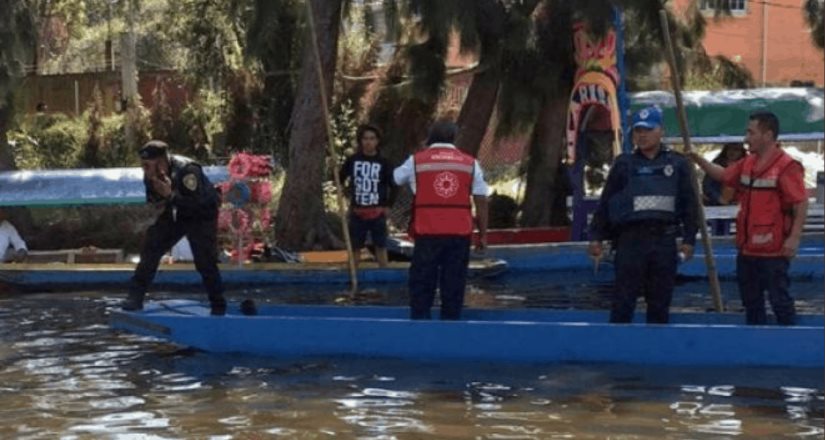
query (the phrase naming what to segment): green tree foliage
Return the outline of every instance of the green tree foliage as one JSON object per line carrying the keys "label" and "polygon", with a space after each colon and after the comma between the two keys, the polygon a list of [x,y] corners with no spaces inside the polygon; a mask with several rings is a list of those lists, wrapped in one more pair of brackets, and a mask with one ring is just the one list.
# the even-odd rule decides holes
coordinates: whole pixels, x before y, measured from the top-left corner
{"label": "green tree foliage", "polygon": [[257,151],[268,151],[284,165],[288,164],[289,123],[297,85],[296,74],[299,68],[304,41],[301,37],[305,22],[303,1],[295,0],[255,0],[252,6],[246,37],[247,47],[247,58],[257,65],[263,82],[261,99],[258,103],[258,127],[255,140]]}
{"label": "green tree foliage", "polygon": [[36,114],[24,121],[20,130],[11,132],[9,136],[9,140],[18,166],[22,169],[46,169],[69,168],[76,166],[87,135],[86,124],[80,119],[76,119],[60,114],[51,115],[43,114]]}
{"label": "green tree foliage", "polygon": [[36,38],[33,28],[32,4],[26,0],[1,0],[0,5],[0,67],[0,170],[15,169],[14,157],[8,147],[6,134],[9,128],[14,112],[14,93],[25,70],[25,66],[31,58],[32,50]]}
{"label": "green tree foliage", "polygon": [[811,38],[816,47],[821,50],[825,49],[825,3],[821,0],[805,0],[803,7],[804,11],[804,16],[811,29]]}

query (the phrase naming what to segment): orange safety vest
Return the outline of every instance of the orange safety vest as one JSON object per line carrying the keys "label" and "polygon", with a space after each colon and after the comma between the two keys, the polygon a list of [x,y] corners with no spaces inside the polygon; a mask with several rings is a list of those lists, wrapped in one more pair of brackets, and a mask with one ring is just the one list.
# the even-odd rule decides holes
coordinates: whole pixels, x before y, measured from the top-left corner
{"label": "orange safety vest", "polygon": [[785,238],[789,235],[793,220],[790,215],[791,206],[783,206],[779,189],[779,177],[795,160],[781,150],[770,165],[760,172],[754,172],[758,156],[752,155],[745,157],[738,186],[741,193],[739,198],[741,205],[736,221],[737,230],[736,235],[737,248],[745,255],[760,256],[780,256]]}
{"label": "orange safety vest", "polygon": [[475,161],[473,157],[454,148],[440,147],[432,147],[417,153],[413,157],[416,183],[411,230],[413,236],[451,235],[456,236],[471,236],[473,228],[473,222],[471,208],[471,195]]}

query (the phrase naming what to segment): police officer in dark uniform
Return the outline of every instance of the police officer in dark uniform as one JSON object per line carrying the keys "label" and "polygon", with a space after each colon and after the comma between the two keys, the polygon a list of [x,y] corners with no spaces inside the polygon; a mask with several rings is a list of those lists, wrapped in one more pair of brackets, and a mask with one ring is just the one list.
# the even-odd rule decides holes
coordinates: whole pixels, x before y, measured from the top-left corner
{"label": "police officer in dark uniform", "polygon": [[192,249],[195,266],[200,273],[210,301],[212,315],[224,315],[226,308],[221,278],[217,263],[217,220],[219,205],[219,195],[199,164],[185,157],[168,154],[168,145],[161,141],[153,140],[144,145],[139,151],[148,201],[164,209],[153,225],[147,230],[139,263],[130,282],[128,298],[123,305],[123,310],[141,310],[146,292],[154,277],[161,259],[183,236],[187,237]]}
{"label": "police officer in dark uniform", "polygon": [[[667,323],[678,261],[692,258],[698,226],[697,197],[692,186],[690,165],[686,158],[662,145],[662,113],[658,107],[647,107],[633,115],[632,123],[634,152],[617,157],[612,167],[590,226],[591,241],[588,250],[591,256],[598,259],[603,255],[602,240],[612,239],[616,248],[615,267],[616,272],[615,289],[610,318],[612,323],[627,323],[632,321],[637,298],[642,293],[647,303],[647,323]],[[677,238],[682,235],[681,245],[677,247]]]}

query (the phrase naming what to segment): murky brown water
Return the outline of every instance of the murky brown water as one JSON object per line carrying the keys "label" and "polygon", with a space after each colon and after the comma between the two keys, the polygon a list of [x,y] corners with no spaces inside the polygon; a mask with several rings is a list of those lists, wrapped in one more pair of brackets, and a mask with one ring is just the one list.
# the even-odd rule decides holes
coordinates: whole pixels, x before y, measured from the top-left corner
{"label": "murky brown water", "polygon": [[[39,294],[0,298],[0,439],[149,439],[194,438],[235,439],[289,438],[308,439],[633,439],[824,438],[823,370],[819,369],[766,369],[682,368],[576,365],[518,365],[465,363],[419,363],[373,359],[289,359],[214,355],[183,349],[146,338],[112,332],[107,325],[107,309],[123,295],[81,294]],[[482,285],[472,292],[475,299],[494,306],[557,303],[564,292],[533,294]],[[280,292],[261,301],[333,302],[335,294],[314,288],[311,294]],[[373,302],[403,303],[403,298],[392,290],[376,293]],[[681,306],[703,308],[706,300],[681,295]],[[821,280],[818,292],[801,301],[809,307],[821,307]],[[599,298],[598,289],[582,295]],[[568,304],[584,301],[568,298]]]}

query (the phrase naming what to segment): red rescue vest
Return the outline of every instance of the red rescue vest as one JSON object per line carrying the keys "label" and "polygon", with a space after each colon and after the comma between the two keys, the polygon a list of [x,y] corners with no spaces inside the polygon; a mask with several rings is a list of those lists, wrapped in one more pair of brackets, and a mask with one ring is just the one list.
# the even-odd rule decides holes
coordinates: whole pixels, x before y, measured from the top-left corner
{"label": "red rescue vest", "polygon": [[414,155],[416,189],[413,206],[413,221],[410,229],[413,236],[449,235],[468,236],[472,235],[473,225],[471,206],[471,195],[475,161],[473,157],[454,148],[440,147],[431,147]]}
{"label": "red rescue vest", "polygon": [[791,206],[783,206],[779,189],[779,177],[794,160],[781,149],[775,159],[763,170],[756,172],[757,155],[750,155],[744,159],[739,183],[740,197],[740,208],[737,218],[737,227],[736,240],[737,246],[744,255],[761,256],[780,256],[785,238],[789,235],[792,224]]}

